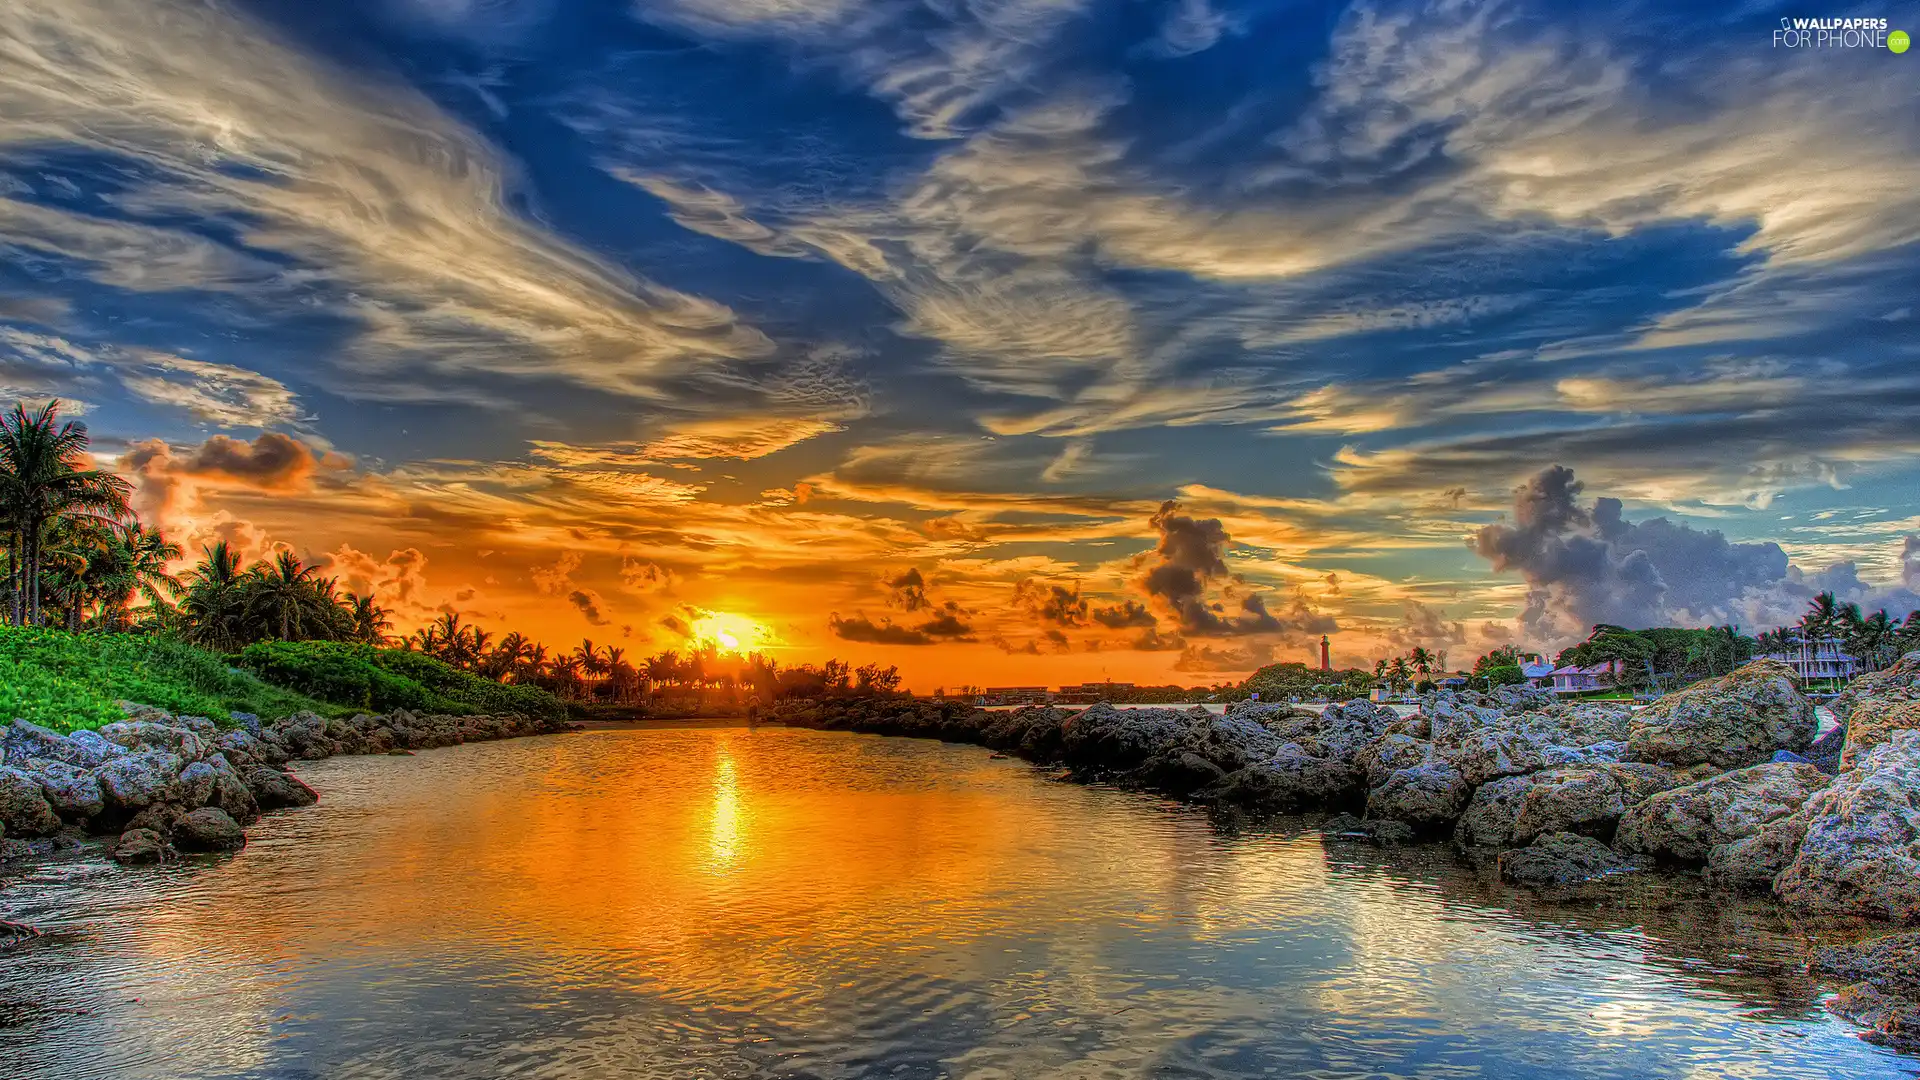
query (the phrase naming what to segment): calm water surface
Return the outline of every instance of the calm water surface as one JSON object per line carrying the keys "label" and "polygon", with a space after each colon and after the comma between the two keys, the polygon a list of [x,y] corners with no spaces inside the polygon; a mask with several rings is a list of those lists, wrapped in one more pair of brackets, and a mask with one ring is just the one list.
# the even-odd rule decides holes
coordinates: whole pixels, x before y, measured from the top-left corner
{"label": "calm water surface", "polygon": [[797,1078],[1394,1077],[1886,1077],[1912,1075],[1914,1063],[1867,1046],[1824,1017],[1793,936],[1771,913],[1677,893],[1629,910],[1545,908],[1433,853],[1325,845],[1303,825],[1229,836],[1195,812],[1134,795],[1075,786],[973,747],[778,729],[623,730],[461,747],[404,758],[337,759],[303,768],[324,802],[262,821],[241,855],[148,872],[77,862],[0,890],[0,914],[55,929],[47,938],[0,952],[0,1077],[31,1078],[793,1077]]}

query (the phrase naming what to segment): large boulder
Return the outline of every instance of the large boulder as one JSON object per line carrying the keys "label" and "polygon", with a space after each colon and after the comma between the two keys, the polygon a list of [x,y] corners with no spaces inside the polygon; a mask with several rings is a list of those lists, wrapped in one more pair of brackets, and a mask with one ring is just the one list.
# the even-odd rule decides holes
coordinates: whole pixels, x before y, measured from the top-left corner
{"label": "large boulder", "polygon": [[178,798],[181,805],[191,808],[205,807],[212,800],[218,773],[208,762],[196,761],[186,766],[180,774]]}
{"label": "large boulder", "polygon": [[1199,793],[1202,798],[1263,812],[1282,812],[1308,808],[1339,807],[1356,801],[1361,788],[1361,776],[1355,768],[1342,760],[1313,756],[1297,743],[1288,743],[1280,747],[1271,758],[1244,766]]}
{"label": "large boulder", "polygon": [[1907,653],[1889,668],[1859,676],[1834,701],[1831,706],[1834,715],[1842,724],[1850,721],[1854,709],[1862,702],[1879,699],[1912,701],[1920,699],[1920,650]]}
{"label": "large boulder", "polygon": [[1298,743],[1309,756],[1351,762],[1362,750],[1382,737],[1399,718],[1392,710],[1361,700],[1331,704],[1318,714],[1308,710],[1296,710],[1267,718],[1264,723],[1280,743]]}
{"label": "large boulder", "polygon": [[1488,782],[1475,790],[1468,805],[1458,820],[1453,834],[1455,843],[1464,848],[1508,848],[1516,845],[1515,828],[1523,798],[1534,782],[1530,776],[1510,776]]}
{"label": "large boulder", "polygon": [[1795,686],[1793,669],[1776,661],[1761,659],[1730,673],[1667,695],[1634,717],[1629,725],[1627,757],[1631,760],[1682,766],[1706,762],[1726,770],[1769,760],[1778,750],[1804,751],[1816,737],[1818,725],[1814,706]]}
{"label": "large boulder", "polygon": [[155,749],[149,749],[110,760],[92,770],[100,785],[109,810],[124,815],[134,814],[157,802],[173,801],[178,797],[180,772],[183,766],[181,759],[173,754]]}
{"label": "large boulder", "polygon": [[240,772],[233,767],[221,753],[214,753],[204,763],[214,774],[213,791],[205,805],[217,807],[243,826],[259,819],[259,806]]}
{"label": "large boulder", "polygon": [[288,773],[267,766],[255,766],[245,773],[245,783],[260,809],[265,810],[310,806],[318,801],[318,794],[298,778]]}
{"label": "large boulder", "polygon": [[92,732],[83,732],[73,736],[65,736],[25,720],[16,720],[0,731],[0,761],[16,764],[33,759],[56,761],[84,768],[90,768],[112,757],[126,753],[126,749],[107,742]]}
{"label": "large boulder", "polygon": [[1548,833],[1537,838],[1527,847],[1502,851],[1498,858],[1498,868],[1501,878],[1509,883],[1538,888],[1564,887],[1577,885],[1635,868],[1635,864],[1592,837],[1569,833]]}
{"label": "large boulder", "polygon": [[50,835],[60,828],[61,822],[53,807],[47,802],[37,777],[13,766],[0,766],[0,823],[4,823],[6,834],[17,838]]}
{"label": "large boulder", "polygon": [[1623,851],[1640,853],[1671,861],[1694,864],[1708,862],[1715,848],[1755,835],[1769,823],[1792,815],[1830,780],[1812,765],[1793,763],[1768,763],[1718,775],[1706,780],[1660,792],[1628,810],[1620,820],[1613,843]]}
{"label": "large boulder", "polygon": [[1905,922],[1920,921],[1920,781],[1920,731],[1899,731],[1806,801],[1807,831],[1794,860],[1775,881],[1775,893],[1784,903],[1808,911],[1874,916]]}
{"label": "large boulder", "polygon": [[276,765],[285,763],[289,758],[284,748],[267,743],[242,728],[220,732],[213,741],[214,750],[224,755],[234,766],[242,768],[258,764]]}
{"label": "large boulder", "polygon": [[1436,760],[1416,766],[1397,770],[1382,784],[1369,792],[1367,800],[1367,817],[1403,821],[1423,832],[1450,829],[1464,810],[1474,790],[1457,768],[1448,762]]}
{"label": "large boulder", "polygon": [[264,730],[263,741],[279,745],[291,758],[315,760],[331,756],[339,751],[338,742],[328,737],[328,720],[311,712],[303,711],[274,722]]}
{"label": "large boulder", "polygon": [[1512,823],[1512,840],[1524,844],[1545,833],[1565,832],[1592,836],[1605,841],[1612,838],[1625,812],[1658,792],[1677,786],[1678,779],[1661,767],[1635,763],[1552,769],[1529,775]]}
{"label": "large boulder", "polygon": [[181,851],[198,852],[237,851],[245,845],[245,835],[239,824],[221,809],[214,807],[203,807],[188,813],[175,823],[172,833],[172,844]]}
{"label": "large boulder", "polygon": [[124,747],[131,751],[158,750],[175,756],[184,761],[196,761],[207,753],[207,743],[200,735],[188,728],[145,720],[131,720],[106,725],[99,729],[100,735],[108,741]]}
{"label": "large boulder", "polygon": [[1355,765],[1364,775],[1368,789],[1380,786],[1396,771],[1421,765],[1433,757],[1434,751],[1432,744],[1409,731],[1393,730],[1359,752],[1353,759]]}
{"label": "large boulder", "polygon": [[1908,699],[1891,696],[1866,698],[1856,703],[1845,723],[1845,740],[1840,761],[1841,768],[1853,768],[1863,756],[1873,748],[1886,742],[1896,730],[1920,730],[1920,698]]}
{"label": "large boulder", "polygon": [[1767,823],[1751,835],[1712,847],[1708,854],[1705,876],[1711,882],[1722,887],[1757,892],[1769,891],[1775,880],[1796,858],[1807,829],[1807,814],[1802,810]]}
{"label": "large boulder", "polygon": [[1062,729],[1062,751],[1064,760],[1071,765],[1108,769],[1130,769],[1138,766],[1156,753],[1172,748],[1181,741],[1187,730],[1189,717],[1175,709],[1118,709],[1106,703],[1088,708],[1064,722]]}
{"label": "large boulder", "polygon": [[90,771],[64,761],[52,760],[33,760],[25,763],[24,769],[36,778],[48,803],[63,820],[76,823],[89,822],[105,813],[104,794],[97,779]]}

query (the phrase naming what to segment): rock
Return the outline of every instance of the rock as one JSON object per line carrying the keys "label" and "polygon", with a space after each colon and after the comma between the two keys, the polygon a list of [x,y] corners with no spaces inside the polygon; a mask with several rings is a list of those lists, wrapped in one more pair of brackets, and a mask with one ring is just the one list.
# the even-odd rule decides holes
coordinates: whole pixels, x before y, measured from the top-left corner
{"label": "rock", "polygon": [[1706,762],[1727,770],[1767,760],[1776,750],[1804,751],[1818,734],[1814,706],[1796,689],[1793,670],[1780,662],[1760,660],[1727,674],[1666,695],[1630,720],[1627,755],[1630,760],[1683,766]]}
{"label": "rock", "polygon": [[1233,772],[1256,762],[1270,759],[1280,748],[1282,741],[1258,722],[1235,716],[1214,716],[1204,713],[1191,719],[1182,746],[1183,751],[1197,755],[1212,765],[1222,774]]}
{"label": "rock", "polygon": [[1859,703],[1869,700],[1920,700],[1920,650],[1905,653],[1892,667],[1858,676],[1834,701],[1831,706],[1834,715],[1843,724],[1850,722],[1853,711]]}
{"label": "rock", "polygon": [[1110,769],[1130,769],[1138,766],[1155,754],[1176,746],[1187,731],[1189,718],[1174,709],[1118,709],[1110,705],[1101,704],[1090,707],[1065,721],[1062,730],[1063,759],[1071,765]]}
{"label": "rock", "polygon": [[1712,847],[1709,852],[1705,874],[1709,881],[1724,888],[1761,892],[1770,890],[1775,880],[1796,858],[1807,829],[1807,818],[1804,810],[1769,822],[1752,835]]}
{"label": "rock", "polygon": [[276,753],[269,745],[244,730],[231,730],[219,733],[215,738],[213,744],[216,751],[224,755],[236,766],[243,767],[255,764],[283,764],[287,758],[283,751]]}
{"label": "rock", "polygon": [[1886,742],[1895,731],[1920,729],[1920,699],[1908,700],[1891,697],[1878,697],[1858,701],[1847,721],[1840,767],[1845,770],[1855,767],[1861,757],[1873,748]]}
{"label": "rock", "polygon": [[261,735],[262,725],[259,715],[245,712],[229,712],[230,720],[236,725],[239,730],[256,739]]}
{"label": "rock", "polygon": [[210,755],[206,763],[214,772],[215,779],[212,795],[205,805],[216,806],[242,825],[250,824],[259,818],[259,806],[244,779],[221,754]]}
{"label": "rock", "polygon": [[1364,701],[1329,704],[1320,714],[1301,709],[1267,718],[1264,724],[1280,743],[1297,743],[1311,757],[1351,761],[1364,749],[1381,738],[1399,718],[1393,711]]}
{"label": "rock", "polygon": [[1655,794],[1623,814],[1613,842],[1623,851],[1651,855],[1664,860],[1695,864],[1708,862],[1714,848],[1753,836],[1769,823],[1791,815],[1829,783],[1827,777],[1811,765],[1765,763]]}
{"label": "rock", "polygon": [[157,802],[173,801],[179,795],[179,774],[183,766],[179,757],[161,750],[149,749],[111,760],[92,770],[101,787],[109,811],[129,816]]}
{"label": "rock", "polygon": [[310,806],[318,801],[318,794],[292,774],[264,766],[255,766],[244,774],[245,783],[261,810]]}
{"label": "rock", "polygon": [[59,830],[61,824],[59,818],[44,796],[41,785],[36,776],[10,766],[0,766],[0,823],[4,823],[6,834],[17,838],[49,835]]}
{"label": "rock", "polygon": [[143,720],[134,720],[105,725],[98,731],[104,739],[136,752],[144,750],[161,750],[188,762],[198,760],[207,752],[207,744],[200,736],[185,728]]}
{"label": "rock", "polygon": [[1415,767],[1429,761],[1434,755],[1433,745],[1408,732],[1392,731],[1359,752],[1354,761],[1364,773],[1366,785],[1369,789],[1383,785],[1389,776],[1398,770]]}
{"label": "rock", "polygon": [[1489,696],[1503,709],[1510,712],[1529,712],[1549,708],[1556,704],[1556,696],[1549,690],[1527,686],[1512,685],[1495,688]]}
{"label": "rock", "polygon": [[128,865],[155,864],[166,861],[170,852],[165,842],[158,833],[142,828],[135,828],[122,833],[112,850],[112,857],[118,862]]}
{"label": "rock", "polygon": [[328,721],[316,714],[303,711],[277,721],[265,728],[263,739],[267,742],[278,744],[293,758],[315,760],[333,755],[339,748],[337,742],[327,736]]}
{"label": "rock", "polygon": [[1389,847],[1412,843],[1418,838],[1413,827],[1404,822],[1392,820],[1363,820],[1342,812],[1321,825],[1322,839],[1361,840],[1380,847]]}
{"label": "rock", "polygon": [[241,826],[223,810],[215,807],[202,807],[187,814],[175,825],[172,835],[173,845],[181,851],[202,852],[236,851],[245,846],[245,837]]}
{"label": "rock", "polygon": [[106,810],[104,795],[96,776],[80,767],[60,760],[37,760],[26,763],[27,769],[38,780],[44,797],[55,812],[63,819],[70,822],[86,822],[101,816]]}
{"label": "rock", "polygon": [[163,837],[169,836],[176,825],[188,812],[187,808],[176,803],[157,802],[140,811],[125,823],[125,830],[149,830]]}
{"label": "rock", "polygon": [[1455,844],[1465,848],[1480,847],[1504,848],[1516,846],[1514,830],[1523,797],[1532,784],[1532,778],[1527,776],[1512,776],[1492,781],[1476,789],[1467,807],[1457,822],[1454,832]]}
{"label": "rock", "polygon": [[1920,933],[1905,933],[1853,944],[1818,949],[1810,966],[1817,972],[1848,983],[1827,1005],[1832,1012],[1872,1030],[1867,1040],[1910,1052],[1920,1050]]}
{"label": "rock", "polygon": [[1341,761],[1309,755],[1297,742],[1284,745],[1268,760],[1251,764],[1229,774],[1218,783],[1199,792],[1198,797],[1268,813],[1336,805],[1356,801],[1360,789],[1360,774],[1351,766]]}
{"label": "rock", "polygon": [[1181,797],[1219,782],[1227,775],[1219,766],[1191,751],[1176,748],[1156,754],[1125,777],[1128,784]]}
{"label": "rock", "polygon": [[104,742],[90,731],[91,739],[78,741],[73,737],[65,736],[25,720],[16,720],[3,729],[4,735],[0,737],[0,760],[17,765],[31,759],[55,761],[84,768],[90,768],[113,756],[125,753],[124,749]]}
{"label": "rock", "polygon": [[1435,761],[1393,772],[1384,783],[1370,792],[1367,799],[1367,817],[1402,821],[1424,832],[1450,828],[1466,807],[1473,790],[1456,767],[1444,761]]}
{"label": "rock", "polygon": [[1500,852],[1498,866],[1501,879],[1510,883],[1532,887],[1561,887],[1575,885],[1634,868],[1634,864],[1593,838],[1572,833],[1548,833],[1539,837],[1529,846]]}
{"label": "rock", "polygon": [[1920,782],[1920,731],[1898,731],[1806,801],[1807,831],[1794,861],[1775,881],[1775,894],[1788,905],[1812,912],[1856,914],[1908,922],[1920,920]]}

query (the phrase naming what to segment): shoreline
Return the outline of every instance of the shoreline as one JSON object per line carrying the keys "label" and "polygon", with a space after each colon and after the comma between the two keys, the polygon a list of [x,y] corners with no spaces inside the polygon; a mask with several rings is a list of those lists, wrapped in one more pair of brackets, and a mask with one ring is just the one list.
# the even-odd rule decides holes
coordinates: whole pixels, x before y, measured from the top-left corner
{"label": "shoreline", "polygon": [[405,709],[334,720],[304,711],[266,724],[240,713],[237,725],[223,728],[206,717],[178,716],[148,706],[122,703],[126,720],[67,735],[19,719],[0,727],[0,883],[33,870],[44,859],[99,844],[111,860],[130,866],[172,862],[186,855],[230,853],[246,846],[245,828],[270,811],[314,805],[322,796],[291,771],[294,764],[342,756],[409,756],[420,750],[577,730],[567,722],[510,715],[417,714]]}

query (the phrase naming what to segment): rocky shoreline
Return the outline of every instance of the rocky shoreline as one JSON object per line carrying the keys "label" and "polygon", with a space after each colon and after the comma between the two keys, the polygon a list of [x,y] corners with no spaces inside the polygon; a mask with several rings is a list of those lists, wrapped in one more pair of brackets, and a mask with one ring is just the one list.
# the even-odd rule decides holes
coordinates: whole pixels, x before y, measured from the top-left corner
{"label": "rocky shoreline", "polygon": [[[1649,873],[1698,873],[1714,888],[1770,897],[1795,918],[1861,921],[1884,930],[1920,923],[1920,651],[1885,671],[1863,677],[1833,705],[1841,726],[1819,738],[1814,704],[1798,692],[1786,666],[1763,661],[1668,696],[1638,713],[1620,704],[1558,702],[1544,692],[1507,688],[1493,696],[1440,691],[1408,718],[1362,700],[1328,706],[1323,713],[1283,704],[1240,702],[1223,716],[1194,710],[1033,707],[998,713],[955,703],[864,701],[781,703],[768,718],[788,725],[969,743],[1065,770],[1070,778],[1162,794],[1242,816],[1315,811],[1336,812],[1324,834],[1383,843],[1446,841],[1470,858],[1494,860],[1502,880],[1548,893],[1593,890]],[[1871,1028],[1874,1040],[1920,1052],[1920,933],[1819,954],[1809,964],[1851,984],[1834,1003],[1834,1012]]]}
{"label": "rocky shoreline", "polygon": [[266,724],[250,714],[236,714],[237,727],[222,728],[206,717],[175,716],[152,707],[122,702],[127,720],[67,736],[19,719],[0,729],[0,875],[18,871],[41,858],[100,837],[109,840],[111,857],[125,865],[169,862],[181,854],[239,850],[246,842],[244,829],[267,811],[314,804],[320,796],[287,767],[293,762],[345,755],[401,754],[464,743],[565,731],[566,723],[513,716],[420,715],[404,710],[332,720],[306,711]]}

